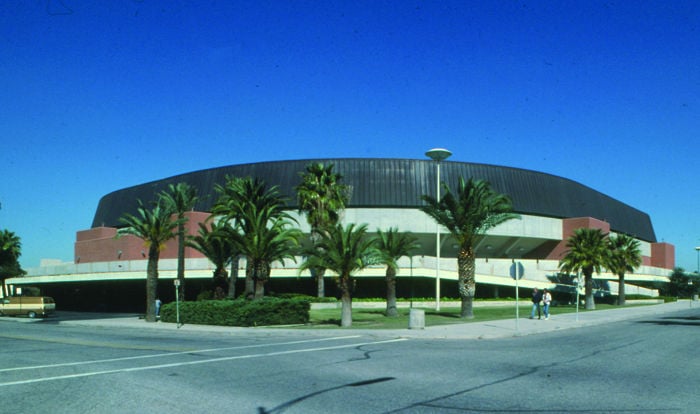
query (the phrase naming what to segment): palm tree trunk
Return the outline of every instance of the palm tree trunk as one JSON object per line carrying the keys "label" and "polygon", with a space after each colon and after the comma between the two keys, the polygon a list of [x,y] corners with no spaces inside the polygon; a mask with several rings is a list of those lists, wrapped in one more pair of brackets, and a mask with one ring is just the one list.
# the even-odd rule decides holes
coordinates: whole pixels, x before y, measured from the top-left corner
{"label": "palm tree trunk", "polygon": [[341,275],[340,281],[340,285],[342,294],[341,299],[342,306],[341,311],[341,327],[352,327],[352,301],[350,285],[350,277],[347,275]]}
{"label": "palm tree trunk", "polygon": [[236,256],[232,262],[230,275],[229,281],[228,292],[227,297],[231,299],[235,299],[236,291],[236,285],[238,277],[238,272],[240,256]]}
{"label": "palm tree trunk", "polygon": [[269,279],[271,268],[269,264],[265,262],[259,262],[254,268],[254,273],[253,278],[255,282],[255,294],[254,299],[257,300],[263,299],[264,295],[264,290],[265,284]]}
{"label": "palm tree trunk", "polygon": [[473,308],[473,300],[475,293],[475,264],[474,251],[470,246],[466,248],[461,248],[458,257],[458,288],[461,300],[461,308],[460,317],[467,319],[474,319]]}
{"label": "palm tree trunk", "polygon": [[255,291],[255,282],[253,277],[254,271],[252,262],[248,256],[246,266],[245,293],[245,299],[253,299]]}
{"label": "palm tree trunk", "polygon": [[325,296],[325,283],[324,281],[325,269],[321,268],[319,268],[314,271],[316,280],[317,282],[317,297],[322,298],[326,297]]}
{"label": "palm tree trunk", "polygon": [[592,269],[590,270],[584,269],[585,283],[585,309],[590,310],[595,310],[595,305],[593,291]]}
{"label": "palm tree trunk", "polygon": [[255,280],[255,291],[254,300],[258,300],[263,299],[264,295],[264,287],[265,281],[263,280],[259,279]]}
{"label": "palm tree trunk", "polygon": [[149,248],[149,255],[147,265],[146,298],[147,297],[146,313],[145,320],[148,322],[156,322],[156,318],[155,303],[157,296],[158,272],[158,267],[159,255],[158,246],[151,245]]}
{"label": "palm tree trunk", "polygon": [[[324,278],[326,269],[322,268],[316,268],[311,270],[312,276],[316,279],[317,287],[317,298],[325,298],[325,282]],[[316,227],[313,227],[310,236],[311,241],[314,246],[318,246],[319,240],[321,239],[321,235]],[[316,247],[316,249],[321,249],[318,247]]]}
{"label": "palm tree trunk", "polygon": [[619,278],[618,297],[619,295],[618,302],[619,306],[624,306],[626,301],[625,294],[625,286],[624,273],[620,273],[622,274],[619,274]]}
{"label": "palm tree trunk", "polygon": [[227,286],[228,273],[225,267],[221,267],[220,269],[218,266],[214,273],[214,299],[224,299]]}
{"label": "palm tree trunk", "polygon": [[396,269],[390,266],[386,270],[387,301],[386,316],[391,317],[397,317],[398,315],[396,295]]}
{"label": "palm tree trunk", "polygon": [[180,224],[178,228],[178,250],[177,273],[177,277],[179,281],[179,297],[183,302],[185,299],[185,274],[184,270],[185,264],[185,228],[184,224]]}

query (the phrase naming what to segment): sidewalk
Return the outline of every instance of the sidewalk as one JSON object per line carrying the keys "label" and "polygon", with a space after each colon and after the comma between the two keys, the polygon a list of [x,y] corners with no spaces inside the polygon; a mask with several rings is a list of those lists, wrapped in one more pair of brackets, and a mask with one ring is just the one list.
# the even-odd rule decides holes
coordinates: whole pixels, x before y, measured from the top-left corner
{"label": "sidewalk", "polygon": [[[626,320],[641,318],[650,318],[669,313],[691,309],[689,300],[656,305],[641,306],[579,313],[569,313],[560,315],[552,314],[549,320],[530,319],[528,314],[516,321],[516,318],[483,322],[428,327],[421,331],[407,330],[408,334],[400,336],[419,338],[472,339],[488,339],[523,336],[568,329],[572,329]],[[694,302],[691,308],[700,313],[700,302]],[[556,312],[556,308],[552,308],[552,312]]]}
{"label": "sidewalk", "polygon": [[[117,327],[197,332],[216,332],[237,335],[253,334],[257,335],[276,336],[296,335],[301,334],[326,336],[342,334],[358,334],[376,337],[396,337],[426,339],[489,339],[522,336],[567,329],[573,329],[625,320],[641,318],[652,318],[664,314],[681,311],[689,311],[700,312],[700,302],[696,301],[691,304],[687,299],[671,303],[578,313],[571,313],[559,315],[553,314],[549,320],[531,320],[526,316],[519,319],[508,319],[483,322],[462,323],[436,326],[428,326],[423,329],[395,329],[389,330],[367,329],[318,329],[262,327],[229,327],[186,324],[178,327],[173,323],[150,323],[135,316],[105,314],[101,317],[80,319],[80,313],[74,313],[66,320],[56,322],[61,325],[88,326],[111,328]],[[556,313],[556,308],[551,309]]]}

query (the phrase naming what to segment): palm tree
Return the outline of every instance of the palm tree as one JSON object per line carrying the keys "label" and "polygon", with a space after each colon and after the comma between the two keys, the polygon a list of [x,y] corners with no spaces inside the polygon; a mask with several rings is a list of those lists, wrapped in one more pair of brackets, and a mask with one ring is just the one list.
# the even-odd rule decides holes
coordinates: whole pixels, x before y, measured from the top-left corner
{"label": "palm tree", "polygon": [[12,277],[24,275],[22,274],[26,273],[22,270],[18,260],[21,255],[21,239],[14,233],[4,228],[0,233],[0,283],[1,293],[5,295],[5,279]]}
{"label": "palm tree", "polygon": [[241,253],[247,255],[246,280],[246,297],[260,297],[264,291],[264,284],[269,277],[269,267],[272,262],[292,257],[289,251],[285,252],[283,248],[290,248],[298,242],[299,231],[290,229],[290,224],[295,222],[286,210],[286,199],[280,195],[278,185],[268,188],[262,180],[249,178],[227,177],[225,186],[216,186],[219,197],[213,208],[213,213],[222,216],[224,220],[233,222],[233,227],[238,231],[232,232],[232,237],[237,237],[237,242],[241,249]]}
{"label": "palm tree", "polygon": [[396,301],[396,276],[398,268],[397,262],[401,257],[410,255],[412,251],[418,247],[417,238],[409,232],[400,233],[397,228],[390,228],[385,232],[378,228],[376,235],[375,245],[380,255],[380,263],[387,266],[385,278],[387,287],[386,295],[387,301],[386,315],[390,317],[394,317],[398,316]]}
{"label": "palm tree", "polygon": [[159,195],[167,208],[177,214],[177,218],[180,222],[177,233],[178,237],[178,250],[177,273],[177,278],[179,282],[178,294],[181,299],[185,301],[185,268],[184,270],[186,237],[185,232],[185,226],[187,219],[184,212],[191,211],[198,200],[196,188],[193,187],[186,183],[182,182],[175,185],[171,184],[168,187],[168,191],[164,191]]}
{"label": "palm tree", "polygon": [[[257,179],[226,176],[226,181],[224,185],[216,185],[215,190],[219,195],[217,200],[212,209],[212,213],[221,216],[224,221],[232,222],[233,226],[239,229],[245,224],[241,218],[246,208],[246,204],[259,202],[263,198],[265,187],[263,182]],[[255,285],[252,275],[251,261],[247,260],[244,297],[252,299],[254,295]]]}
{"label": "palm tree", "polygon": [[607,233],[603,233],[602,229],[580,228],[575,230],[573,235],[568,238],[566,246],[568,250],[565,256],[560,262],[559,266],[565,273],[576,273],[580,271],[584,274],[585,280],[585,307],[590,310],[595,309],[595,305],[593,293],[593,272],[600,273],[601,269],[605,264],[607,249]]}
{"label": "palm tree", "polygon": [[620,234],[608,238],[608,254],[606,258],[606,266],[609,271],[617,275],[619,279],[619,288],[618,292],[619,298],[618,302],[620,306],[625,306],[625,282],[624,278],[626,272],[632,272],[642,264],[642,260],[639,241],[631,237],[624,234]]}
{"label": "palm tree", "polygon": [[198,234],[192,237],[187,241],[187,245],[200,252],[210,260],[215,268],[213,272],[214,292],[221,291],[225,293],[231,298],[235,297],[235,281],[230,281],[227,268],[233,261],[240,251],[240,247],[235,242],[231,234],[234,230],[231,227],[228,222],[221,220],[213,220],[210,225],[203,223],[199,223],[199,229]]}
{"label": "palm tree", "polygon": [[495,192],[487,181],[470,179],[466,182],[461,176],[456,196],[446,184],[442,184],[446,194],[439,200],[425,194],[421,198],[427,205],[420,207],[422,211],[429,215],[448,230],[459,246],[458,260],[458,288],[461,300],[461,308],[460,317],[473,319],[473,300],[476,288],[475,275],[475,255],[474,246],[477,238],[498,225],[520,216],[512,212],[512,202],[507,195]]}
{"label": "palm tree", "polygon": [[318,268],[324,268],[336,273],[341,291],[342,308],[341,313],[341,327],[352,327],[352,282],[353,274],[371,265],[379,263],[379,254],[372,239],[367,236],[367,225],[363,224],[357,227],[353,223],[344,228],[340,223],[323,233],[316,248],[312,247],[306,251],[306,260],[300,267],[300,271]]}
{"label": "palm tree", "polygon": [[126,226],[118,230],[117,236],[128,234],[133,235],[143,240],[148,248],[147,278],[146,289],[147,304],[146,309],[146,322],[156,322],[155,301],[157,297],[158,265],[160,252],[167,241],[175,237],[174,230],[180,225],[180,220],[171,220],[172,211],[160,203],[155,203],[151,209],[147,209],[140,200],[138,200],[137,215],[124,213],[120,220]]}
{"label": "palm tree", "polygon": [[276,215],[274,206],[268,206],[262,209],[258,209],[251,206],[244,214],[241,220],[245,222],[244,231],[234,231],[230,233],[234,240],[236,245],[240,246],[241,252],[246,255],[248,262],[247,273],[254,282],[254,300],[262,299],[264,295],[264,287],[270,277],[271,269],[271,264],[277,261],[284,265],[286,259],[296,260],[294,255],[302,232],[297,228],[292,226],[293,220],[289,219],[287,215]]}
{"label": "palm tree", "polygon": [[[307,221],[311,228],[310,235],[311,245],[317,246],[322,234],[339,222],[341,212],[349,200],[349,187],[340,183],[343,175],[333,172],[333,164],[325,165],[321,163],[312,163],[307,165],[305,171],[300,174],[302,181],[296,188],[299,211],[306,214]],[[325,269],[321,268],[309,269],[317,282],[317,297],[325,297],[324,279]]]}

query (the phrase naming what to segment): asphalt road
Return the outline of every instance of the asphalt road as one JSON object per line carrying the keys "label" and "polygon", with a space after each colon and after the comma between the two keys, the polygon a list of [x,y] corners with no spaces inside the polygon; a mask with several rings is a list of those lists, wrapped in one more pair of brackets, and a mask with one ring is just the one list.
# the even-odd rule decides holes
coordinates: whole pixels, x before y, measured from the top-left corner
{"label": "asphalt road", "polygon": [[274,336],[268,332],[182,331],[0,321],[0,413],[50,412],[55,413],[214,413],[608,413],[700,413],[698,341],[700,330],[700,307],[596,326],[517,337],[481,340],[413,338],[339,330],[318,335],[313,330]]}

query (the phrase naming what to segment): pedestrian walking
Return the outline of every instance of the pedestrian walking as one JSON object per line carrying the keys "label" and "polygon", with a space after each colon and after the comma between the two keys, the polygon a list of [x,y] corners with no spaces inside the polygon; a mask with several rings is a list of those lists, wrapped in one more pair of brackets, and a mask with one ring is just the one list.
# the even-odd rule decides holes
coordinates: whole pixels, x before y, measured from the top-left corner
{"label": "pedestrian walking", "polygon": [[545,318],[545,320],[548,320],[550,315],[549,310],[552,299],[551,293],[550,293],[548,289],[544,289],[542,296],[543,307],[543,311]]}
{"label": "pedestrian walking", "polygon": [[155,311],[156,317],[159,317],[160,315],[160,310],[162,302],[161,301],[159,298],[156,298],[155,305]]}
{"label": "pedestrian walking", "polygon": [[531,312],[530,319],[534,319],[535,313],[536,311],[539,319],[541,319],[541,309],[540,304],[542,300],[542,293],[536,287],[533,289],[532,296],[532,303],[533,303]]}

